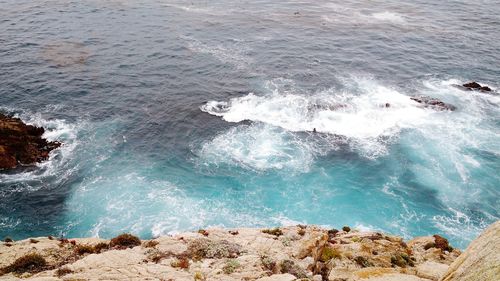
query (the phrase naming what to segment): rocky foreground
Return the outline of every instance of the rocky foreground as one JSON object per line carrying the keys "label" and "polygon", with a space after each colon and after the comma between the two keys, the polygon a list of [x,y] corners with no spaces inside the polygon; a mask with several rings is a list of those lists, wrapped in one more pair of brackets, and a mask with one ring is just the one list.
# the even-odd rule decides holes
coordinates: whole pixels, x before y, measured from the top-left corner
{"label": "rocky foreground", "polygon": [[11,117],[0,113],[0,170],[5,169],[12,169],[24,165],[29,165],[47,160],[51,151],[59,147],[62,143],[48,141],[42,137],[44,132],[44,128],[28,125],[23,122],[18,118]]}
{"label": "rocky foreground", "polygon": [[494,280],[500,276],[500,220],[489,228],[462,253],[448,244],[447,240],[440,236],[421,237],[405,242],[400,237],[374,232],[359,232],[346,227],[341,230],[328,230],[313,226],[299,226],[270,229],[238,229],[233,230],[213,229],[162,237],[152,240],[142,241],[131,235],[121,235],[109,241],[95,238],[67,240],[50,237],[5,242],[0,245],[0,280],[117,280],[246,280],[275,281],[312,280],[352,281],[356,280],[377,281],[479,280],[483,281]]}

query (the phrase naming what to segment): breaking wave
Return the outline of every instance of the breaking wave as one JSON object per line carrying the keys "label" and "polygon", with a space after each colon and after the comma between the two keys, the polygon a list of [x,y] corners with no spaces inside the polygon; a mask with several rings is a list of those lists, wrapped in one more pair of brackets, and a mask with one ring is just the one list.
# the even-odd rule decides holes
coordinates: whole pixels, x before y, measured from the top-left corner
{"label": "breaking wave", "polygon": [[292,87],[282,87],[279,81],[271,81],[266,84],[267,93],[260,95],[250,93],[244,96],[233,98],[228,101],[210,101],[201,106],[201,110],[210,114],[221,117],[226,121],[235,123],[247,120],[259,122],[278,127],[290,132],[315,132],[347,137],[351,146],[366,156],[371,158],[386,154],[388,145],[402,130],[421,126],[436,114],[448,114],[445,112],[437,113],[431,110],[424,108],[396,89],[384,86],[370,79],[359,79],[354,81],[355,88],[350,88],[341,90],[331,89],[307,95],[299,92]]}
{"label": "breaking wave", "polygon": [[[14,115],[22,120],[27,124],[43,127],[45,131],[42,137],[50,141],[58,141],[64,144],[50,153],[49,160],[34,165],[35,169],[29,167],[15,173],[0,173],[0,182],[5,183],[27,182],[41,179],[55,175],[62,171],[66,173],[71,173],[74,169],[62,169],[72,158],[73,153],[78,144],[78,138],[77,134],[79,129],[77,125],[69,123],[67,121],[59,119],[44,119],[40,113],[32,114],[22,112]],[[64,180],[67,176],[59,175],[57,180]]]}

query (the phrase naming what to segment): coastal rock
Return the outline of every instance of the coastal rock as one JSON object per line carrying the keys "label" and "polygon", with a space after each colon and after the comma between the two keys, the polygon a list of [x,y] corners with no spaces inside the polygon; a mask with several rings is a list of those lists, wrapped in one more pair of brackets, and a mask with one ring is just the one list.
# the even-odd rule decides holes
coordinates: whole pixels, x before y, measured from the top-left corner
{"label": "coastal rock", "polygon": [[492,89],[486,86],[483,86],[478,83],[474,81],[472,82],[466,83],[462,85],[463,88],[467,90],[477,90],[485,92],[490,92],[491,90]]}
{"label": "coastal rock", "polygon": [[447,104],[438,99],[426,96],[414,96],[416,97],[411,97],[410,99],[418,103],[423,105],[425,107],[434,109],[439,110],[448,110],[453,111],[457,108],[451,104]]}
{"label": "coastal rock", "polygon": [[443,277],[445,273],[446,273],[449,267],[448,265],[431,261],[427,261],[418,265],[416,268],[417,273],[416,274],[417,276],[435,281],[438,281],[442,275]]}
{"label": "coastal rock", "polygon": [[461,253],[461,251],[457,249],[451,249],[444,250],[437,247],[436,242],[436,237],[441,237],[437,235],[433,235],[435,236],[418,237],[407,242],[407,246],[411,251],[417,263],[423,263],[430,260],[438,260],[440,263],[448,265],[452,263]]}
{"label": "coastal rock", "polygon": [[296,277],[294,275],[288,274],[277,274],[270,276],[257,279],[257,281],[291,281],[296,280]]}
{"label": "coastal rock", "polygon": [[[407,243],[399,237],[376,232],[342,231],[328,230],[315,226],[292,226],[268,229],[240,228],[236,236],[223,229],[207,229],[208,237],[198,232],[181,233],[174,236],[164,236],[134,244],[130,247],[112,247],[109,240],[95,239],[63,239],[57,240],[52,237],[40,237],[33,239],[0,243],[0,280],[185,280],[228,281],[232,280],[289,281],[295,280],[378,281],[404,280],[411,281],[436,281],[456,256],[456,250],[449,252],[436,247],[425,250],[427,242],[436,243],[436,237],[417,238]],[[13,272],[8,270],[17,259],[34,254],[46,259],[44,268],[28,268],[24,271]]]}
{"label": "coastal rock", "polygon": [[497,221],[483,232],[478,238],[471,242],[466,251],[451,263],[449,269],[440,281],[464,281],[479,280],[483,281],[492,280],[497,280],[500,275],[500,221]]}
{"label": "coastal rock", "polygon": [[489,92],[493,92],[491,88],[487,86],[482,85],[474,81],[473,82],[469,82],[461,85],[456,84],[452,86],[465,91],[477,91],[489,93]]}
{"label": "coastal rock", "polygon": [[18,118],[10,117],[0,113],[0,169],[11,169],[15,168],[19,165],[28,165],[47,160],[51,151],[59,147],[62,143],[48,141],[42,137],[44,130],[43,128],[25,124]]}

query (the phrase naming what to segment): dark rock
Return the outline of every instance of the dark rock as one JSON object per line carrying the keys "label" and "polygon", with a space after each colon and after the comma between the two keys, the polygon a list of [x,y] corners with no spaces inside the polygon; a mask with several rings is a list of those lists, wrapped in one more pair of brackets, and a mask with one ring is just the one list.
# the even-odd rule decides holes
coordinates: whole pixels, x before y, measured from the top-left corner
{"label": "dark rock", "polygon": [[415,97],[411,97],[410,99],[427,107],[439,110],[448,110],[452,111],[456,109],[456,107],[452,105],[448,104],[445,103],[437,99],[425,96],[419,96]]}
{"label": "dark rock", "polygon": [[24,165],[28,165],[47,160],[51,151],[62,145],[58,142],[50,142],[40,136],[42,136],[44,132],[43,128],[25,124],[18,118],[10,117],[0,113],[0,169],[11,169],[16,168],[19,164]]}
{"label": "dark rock", "polygon": [[479,83],[475,82],[468,82],[470,83],[466,83],[462,85],[463,87],[471,89],[477,89],[481,88],[481,85]]}
{"label": "dark rock", "polygon": [[435,234],[437,235],[433,235],[433,236],[435,240],[434,247],[441,249],[443,251],[449,251],[449,252],[453,251],[453,247],[450,246],[448,240],[439,235]]}
{"label": "dark rock", "polygon": [[460,86],[461,85],[456,85],[460,88],[466,90],[478,90],[484,92],[490,92],[492,91],[491,88],[487,87],[488,86],[483,86],[476,82],[468,82],[470,83],[466,83]]}

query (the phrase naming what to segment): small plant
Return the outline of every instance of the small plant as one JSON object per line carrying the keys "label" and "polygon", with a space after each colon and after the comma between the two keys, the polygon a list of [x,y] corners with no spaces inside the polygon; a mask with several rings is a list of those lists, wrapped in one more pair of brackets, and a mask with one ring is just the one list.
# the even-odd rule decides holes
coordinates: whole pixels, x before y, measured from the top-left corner
{"label": "small plant", "polygon": [[232,235],[238,235],[239,233],[239,231],[237,230],[229,230],[228,233]]}
{"label": "small plant", "polygon": [[297,234],[301,236],[304,236],[306,233],[306,229],[304,228],[300,228],[297,230]]}
{"label": "small plant", "polygon": [[11,264],[7,266],[0,270],[0,272],[7,273],[15,273],[20,274],[28,272],[34,273],[42,271],[46,268],[47,263],[45,259],[39,254],[35,253],[31,253],[23,256],[17,259]]}
{"label": "small plant", "polygon": [[144,245],[145,248],[152,248],[156,247],[159,243],[159,242],[155,240],[151,240],[144,243]]}
{"label": "small plant", "polygon": [[288,273],[298,278],[307,278],[307,276],[306,271],[294,262],[295,261],[289,260],[283,260],[280,264],[281,273]]}
{"label": "small plant", "polygon": [[435,248],[436,246],[437,245],[433,242],[430,242],[424,245],[424,250],[427,250],[431,248]]}
{"label": "small plant", "polygon": [[182,258],[177,258],[172,261],[171,261],[170,265],[175,268],[188,269],[190,265],[189,260],[185,257],[180,257]]}
{"label": "small plant", "polygon": [[271,273],[275,273],[276,271],[276,262],[271,258],[268,256],[264,255],[260,257],[263,268],[271,272]]}
{"label": "small plant", "polygon": [[283,233],[281,229],[277,227],[276,228],[270,229],[266,229],[262,230],[262,233],[271,234],[269,235],[279,236],[283,235]]}
{"label": "small plant", "polygon": [[403,253],[399,253],[392,256],[391,257],[391,263],[393,266],[397,266],[405,268],[405,267],[409,266],[413,267],[414,266],[414,262],[412,258],[410,258],[407,254]]}
{"label": "small plant", "polygon": [[342,257],[341,253],[336,249],[332,247],[325,247],[322,251],[320,258],[320,261],[325,262],[327,262],[331,260],[332,259],[341,259]]}
{"label": "small plant", "polygon": [[130,248],[141,245],[141,240],[137,237],[133,235],[129,234],[122,234],[110,240],[110,247],[115,248],[123,249]]}
{"label": "small plant", "polygon": [[104,242],[101,242],[93,246],[93,252],[95,253],[99,253],[104,252],[104,251],[109,249],[109,244]]}
{"label": "small plant", "polygon": [[230,274],[234,272],[240,267],[240,263],[235,259],[228,259],[225,264],[223,268],[222,269],[225,274]]}
{"label": "small plant", "polygon": [[194,280],[197,281],[202,281],[206,280],[206,279],[202,273],[198,271],[194,274]]}
{"label": "small plant", "polygon": [[284,237],[282,240],[282,242],[283,246],[287,247],[291,245],[291,239],[288,237]]}
{"label": "small plant", "polygon": [[39,241],[35,239],[32,238],[28,241],[30,241],[30,243],[34,244],[39,243]]}
{"label": "small plant", "polygon": [[373,265],[366,257],[360,256],[356,256],[354,260],[355,260],[357,264],[361,266],[363,268],[373,266]]}
{"label": "small plant", "polygon": [[342,226],[342,230],[346,232],[350,232],[351,230],[352,229],[348,226],[344,226],[343,228]]}
{"label": "small plant", "polygon": [[160,251],[156,249],[152,249],[147,251],[147,260],[151,261],[155,263],[158,263],[165,258],[169,257],[170,255],[166,253]]}
{"label": "small plant", "polygon": [[49,235],[47,238],[50,240],[54,240],[54,237]]}
{"label": "small plant", "polygon": [[336,236],[336,234],[340,231],[336,229],[330,229],[329,231],[328,229],[328,233],[329,237],[330,235],[332,236]]}
{"label": "small plant", "polygon": [[352,241],[356,243],[357,242],[361,241],[361,238],[356,236],[354,237],[352,237],[351,240]]}
{"label": "small plant", "polygon": [[62,267],[58,269],[57,269],[55,273],[57,275],[55,276],[61,277],[66,275],[69,274],[73,273],[73,270],[70,269],[66,267]]}
{"label": "small plant", "polygon": [[14,242],[13,239],[7,236],[7,237],[4,238],[4,242],[6,243],[10,243]]}
{"label": "small plant", "polygon": [[74,250],[76,254],[80,255],[89,254],[93,254],[95,251],[93,246],[89,245],[77,245]]}
{"label": "small plant", "polygon": [[209,236],[209,232],[207,230],[203,229],[199,229],[198,232],[198,233],[203,235],[204,236]]}
{"label": "small plant", "polygon": [[226,240],[220,240],[216,241],[205,238],[199,238],[189,242],[187,250],[185,254],[195,260],[199,260],[203,258],[234,258],[240,255],[241,250],[241,246],[235,243],[230,242]]}

